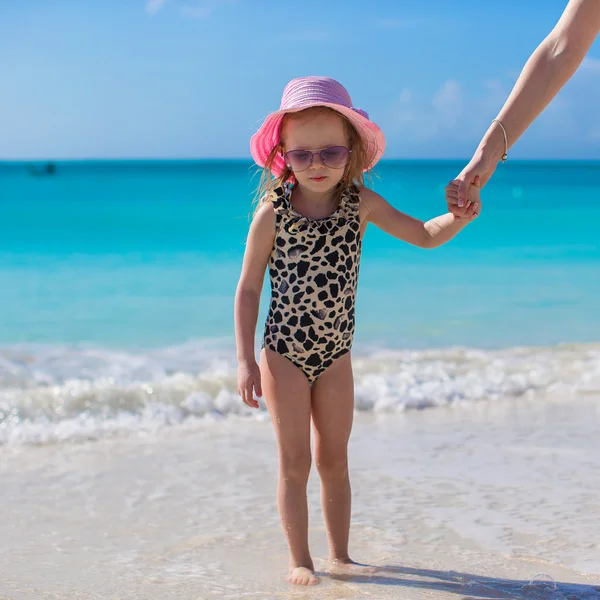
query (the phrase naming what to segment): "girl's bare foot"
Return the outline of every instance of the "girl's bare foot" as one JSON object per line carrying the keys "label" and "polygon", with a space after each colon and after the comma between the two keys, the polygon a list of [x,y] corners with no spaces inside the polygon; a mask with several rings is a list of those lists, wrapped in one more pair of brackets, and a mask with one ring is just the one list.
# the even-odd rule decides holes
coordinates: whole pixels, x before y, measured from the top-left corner
{"label": "girl's bare foot", "polygon": [[287,580],[291,583],[297,585],[314,585],[320,582],[312,570],[306,567],[300,566],[299,567],[291,568]]}
{"label": "girl's bare foot", "polygon": [[347,557],[345,558],[330,559],[330,569],[334,572],[352,574],[369,574],[377,572],[377,568],[369,565],[358,563]]}

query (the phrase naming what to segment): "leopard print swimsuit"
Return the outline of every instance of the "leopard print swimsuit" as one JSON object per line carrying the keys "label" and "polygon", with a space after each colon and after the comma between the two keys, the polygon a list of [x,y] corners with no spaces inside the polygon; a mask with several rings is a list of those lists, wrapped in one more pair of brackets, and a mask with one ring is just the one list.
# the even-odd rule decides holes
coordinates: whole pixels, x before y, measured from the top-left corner
{"label": "leopard print swimsuit", "polygon": [[355,303],[361,248],[359,209],[359,189],[353,184],[344,190],[338,207],[332,215],[318,220],[309,219],[295,212],[291,204],[292,186],[288,184],[275,190],[272,202],[276,216],[276,234],[273,249],[268,263],[272,293],[264,334],[263,346],[285,357],[302,370],[311,385],[334,361],[349,351],[352,345],[355,320]]}

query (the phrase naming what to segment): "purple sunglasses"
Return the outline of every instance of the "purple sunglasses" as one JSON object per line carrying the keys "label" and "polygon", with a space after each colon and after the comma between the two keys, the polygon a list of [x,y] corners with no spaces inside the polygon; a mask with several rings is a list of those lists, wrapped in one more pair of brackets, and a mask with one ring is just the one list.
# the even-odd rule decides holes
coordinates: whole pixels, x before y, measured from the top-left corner
{"label": "purple sunglasses", "polygon": [[300,172],[308,169],[313,163],[314,156],[318,155],[322,163],[329,168],[338,169],[345,167],[348,161],[351,150],[344,146],[332,146],[316,152],[312,152],[307,150],[292,150],[283,154],[287,166],[295,172]]}

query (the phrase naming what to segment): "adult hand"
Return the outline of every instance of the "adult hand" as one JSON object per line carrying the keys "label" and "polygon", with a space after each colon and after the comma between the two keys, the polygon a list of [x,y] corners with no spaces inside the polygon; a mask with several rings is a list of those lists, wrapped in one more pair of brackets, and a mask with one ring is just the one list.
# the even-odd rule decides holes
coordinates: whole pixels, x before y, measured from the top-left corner
{"label": "adult hand", "polygon": [[460,173],[454,181],[458,181],[458,193],[454,196],[450,196],[446,198],[449,212],[453,213],[456,220],[463,217],[472,218],[475,211],[473,204],[468,201],[468,190],[471,184],[474,184],[478,177],[478,187],[483,188],[494,172],[497,164],[497,161],[491,161],[481,154],[476,154]]}
{"label": "adult hand", "polygon": [[[470,218],[476,218],[479,214],[481,205],[480,192],[480,186],[479,177],[476,175],[474,182],[468,187],[467,198],[467,209],[466,214],[460,217],[455,216],[455,220],[464,220]],[[446,200],[449,204],[454,201],[458,202],[458,191],[460,180],[457,179],[450,182],[445,188],[446,196]],[[465,216],[472,213],[472,217]]]}

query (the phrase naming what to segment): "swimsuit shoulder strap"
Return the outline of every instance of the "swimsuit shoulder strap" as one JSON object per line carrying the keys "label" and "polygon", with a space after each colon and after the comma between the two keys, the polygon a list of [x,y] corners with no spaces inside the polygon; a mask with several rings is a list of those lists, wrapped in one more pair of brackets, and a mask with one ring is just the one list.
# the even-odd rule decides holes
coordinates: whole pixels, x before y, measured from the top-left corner
{"label": "swimsuit shoulder strap", "polygon": [[360,194],[359,189],[357,185],[352,183],[346,187],[342,194],[341,202],[343,203],[343,208],[345,213],[349,216],[353,215],[357,217],[359,212],[360,204]]}

